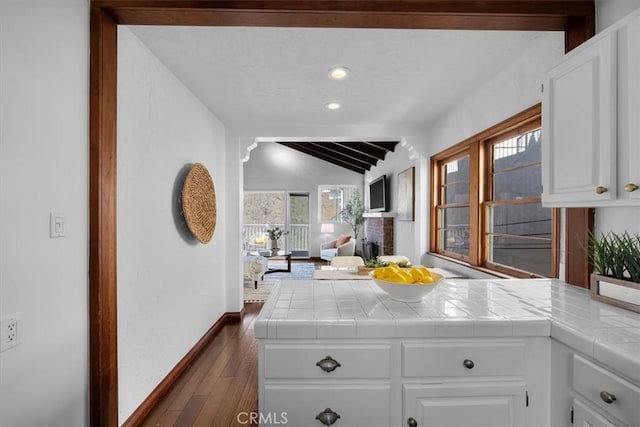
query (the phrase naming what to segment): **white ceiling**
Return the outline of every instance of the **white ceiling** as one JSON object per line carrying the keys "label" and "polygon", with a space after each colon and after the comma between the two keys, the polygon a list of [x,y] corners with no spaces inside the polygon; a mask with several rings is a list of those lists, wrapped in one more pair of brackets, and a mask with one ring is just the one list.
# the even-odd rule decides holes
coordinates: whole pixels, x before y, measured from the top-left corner
{"label": "white ceiling", "polygon": [[[444,113],[469,91],[488,79],[543,38],[552,37],[563,43],[563,33],[536,32],[409,30],[294,28],[137,26],[130,28],[191,91],[195,93],[222,122],[231,127],[258,129],[267,123],[271,126],[342,126],[346,125],[421,128]],[[352,71],[345,81],[332,81],[327,76],[328,70],[335,66],[345,66]],[[332,101],[340,102],[344,107],[336,111],[328,111],[323,105]]]}

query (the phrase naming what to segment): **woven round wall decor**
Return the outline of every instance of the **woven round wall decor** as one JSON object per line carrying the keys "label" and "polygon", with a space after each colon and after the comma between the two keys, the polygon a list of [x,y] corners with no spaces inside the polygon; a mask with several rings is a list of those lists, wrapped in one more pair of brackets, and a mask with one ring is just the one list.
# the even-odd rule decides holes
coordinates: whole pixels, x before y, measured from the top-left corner
{"label": "woven round wall decor", "polygon": [[206,167],[199,163],[195,163],[191,168],[186,177],[182,191],[182,203],[184,216],[188,227],[197,239],[199,241],[204,244],[208,243],[212,238],[216,224],[216,202],[215,191],[212,179]]}

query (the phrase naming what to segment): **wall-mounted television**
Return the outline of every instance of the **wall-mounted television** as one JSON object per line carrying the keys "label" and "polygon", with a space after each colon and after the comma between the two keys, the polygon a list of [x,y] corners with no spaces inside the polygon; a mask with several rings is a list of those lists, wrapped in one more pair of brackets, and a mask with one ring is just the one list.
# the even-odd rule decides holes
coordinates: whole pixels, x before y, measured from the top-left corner
{"label": "wall-mounted television", "polygon": [[387,211],[387,180],[386,175],[382,175],[374,180],[369,184],[369,210],[372,212],[383,212]]}

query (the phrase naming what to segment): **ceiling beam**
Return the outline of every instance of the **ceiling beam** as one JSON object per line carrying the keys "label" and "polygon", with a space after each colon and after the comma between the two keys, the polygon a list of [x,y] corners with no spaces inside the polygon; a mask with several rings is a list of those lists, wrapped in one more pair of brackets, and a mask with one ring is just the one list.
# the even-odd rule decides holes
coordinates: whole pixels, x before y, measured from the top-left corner
{"label": "ceiling beam", "polygon": [[283,142],[277,142],[280,144],[303,153],[320,159],[341,167],[348,169],[352,171],[360,174],[364,174],[367,169],[355,165],[350,162],[337,159],[329,155],[320,153],[312,148],[299,143]]}
{"label": "ceiling beam", "polygon": [[92,5],[102,8],[114,17],[120,24],[139,25],[202,25],[310,27],[382,28],[464,29],[469,30],[564,30],[569,20],[581,20],[593,13],[593,1],[567,0],[488,0],[484,1],[466,0],[423,0],[419,1],[401,0],[319,0],[307,1],[277,0],[229,0],[225,1],[199,0],[93,0]]}

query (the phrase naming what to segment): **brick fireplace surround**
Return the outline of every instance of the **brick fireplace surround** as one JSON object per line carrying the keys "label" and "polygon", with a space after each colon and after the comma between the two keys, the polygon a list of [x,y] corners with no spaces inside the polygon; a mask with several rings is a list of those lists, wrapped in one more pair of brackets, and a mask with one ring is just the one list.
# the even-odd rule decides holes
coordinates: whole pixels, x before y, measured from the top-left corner
{"label": "brick fireplace surround", "polygon": [[378,255],[394,255],[394,218],[390,217],[383,217],[377,218],[367,217],[365,223],[366,237],[368,241],[378,244]]}

